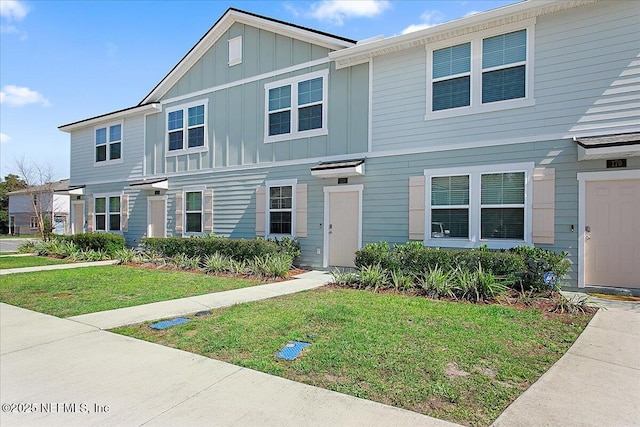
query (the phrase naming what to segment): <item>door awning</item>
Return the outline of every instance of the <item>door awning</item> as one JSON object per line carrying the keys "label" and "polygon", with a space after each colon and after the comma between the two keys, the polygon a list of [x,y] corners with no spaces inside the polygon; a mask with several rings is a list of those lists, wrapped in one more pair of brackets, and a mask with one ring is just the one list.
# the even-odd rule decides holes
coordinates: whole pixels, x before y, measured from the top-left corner
{"label": "door awning", "polygon": [[365,159],[355,159],[353,160],[349,160],[326,162],[322,162],[312,167],[311,168],[311,175],[315,177],[324,178],[338,178],[364,175],[364,167]]}
{"label": "door awning", "polygon": [[129,186],[137,189],[146,190],[164,190],[168,189],[168,178],[158,178],[160,179],[143,180],[130,183]]}
{"label": "door awning", "polygon": [[640,156],[640,133],[629,133],[605,135],[601,136],[577,137],[573,138],[578,146],[578,160],[607,159]]}

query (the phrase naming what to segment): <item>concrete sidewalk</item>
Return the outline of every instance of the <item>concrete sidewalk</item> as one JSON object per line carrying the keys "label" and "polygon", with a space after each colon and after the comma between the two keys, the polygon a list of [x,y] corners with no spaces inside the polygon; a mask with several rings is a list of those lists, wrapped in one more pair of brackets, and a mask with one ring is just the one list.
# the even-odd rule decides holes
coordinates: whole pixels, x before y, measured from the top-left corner
{"label": "concrete sidewalk", "polygon": [[3,405],[0,422],[3,427],[20,426],[82,426],[91,425],[154,426],[197,425],[246,426],[456,426],[449,423],[412,412],[310,386],[174,349],[118,335],[66,319],[61,319],[0,303],[0,400]]}
{"label": "concrete sidewalk", "polygon": [[111,329],[121,326],[195,313],[200,311],[230,306],[241,303],[255,301],[312,289],[323,286],[330,282],[332,275],[319,271],[311,271],[296,276],[291,280],[208,294],[124,308],[74,316],[68,319],[102,329]]}
{"label": "concrete sidewalk", "polygon": [[530,427],[561,426],[565,427],[640,426],[640,303],[625,302],[591,298],[601,307],[587,327],[567,353],[500,415],[492,426],[498,427]]}

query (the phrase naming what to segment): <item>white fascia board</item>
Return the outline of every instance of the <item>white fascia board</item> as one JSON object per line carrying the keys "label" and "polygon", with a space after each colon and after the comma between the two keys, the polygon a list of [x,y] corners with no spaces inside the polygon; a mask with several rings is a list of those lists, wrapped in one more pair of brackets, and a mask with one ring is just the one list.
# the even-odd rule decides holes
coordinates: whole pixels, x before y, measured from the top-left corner
{"label": "white fascia board", "polygon": [[336,63],[336,69],[342,68],[362,63],[373,57],[421,46],[438,41],[450,39],[463,35],[494,28],[521,20],[531,19],[537,16],[551,13],[595,2],[600,0],[537,0],[535,1],[525,1],[469,16],[410,33],[351,47],[330,53],[328,57]]}
{"label": "white fascia board", "polygon": [[117,119],[121,119],[126,117],[143,113],[156,112],[160,112],[162,108],[160,103],[151,103],[118,111],[87,119],[58,127],[59,130],[67,133],[90,126],[91,126],[101,123],[113,121]]}
{"label": "white fascia board", "polygon": [[360,176],[364,175],[364,163],[356,166],[334,168],[332,169],[311,170],[311,174],[313,177],[324,178],[336,178],[349,177]]}

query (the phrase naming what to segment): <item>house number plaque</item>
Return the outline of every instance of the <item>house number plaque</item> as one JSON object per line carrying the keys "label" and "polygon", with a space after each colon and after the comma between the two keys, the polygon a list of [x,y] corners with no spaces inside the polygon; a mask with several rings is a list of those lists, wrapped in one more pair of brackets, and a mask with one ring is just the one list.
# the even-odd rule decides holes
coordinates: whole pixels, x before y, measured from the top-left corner
{"label": "house number plaque", "polygon": [[627,160],[625,159],[612,159],[606,161],[606,168],[623,168],[627,167]]}

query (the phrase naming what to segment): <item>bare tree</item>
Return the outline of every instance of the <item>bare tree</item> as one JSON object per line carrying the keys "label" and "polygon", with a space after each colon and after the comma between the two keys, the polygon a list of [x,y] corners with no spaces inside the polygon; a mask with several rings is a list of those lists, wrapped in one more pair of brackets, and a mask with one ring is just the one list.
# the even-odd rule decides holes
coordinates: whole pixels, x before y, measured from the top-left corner
{"label": "bare tree", "polygon": [[51,233],[53,224],[53,217],[55,209],[54,204],[54,174],[52,165],[48,163],[41,164],[34,161],[28,160],[24,157],[14,160],[17,174],[20,178],[27,186],[25,190],[29,200],[32,215],[36,218],[39,232],[43,239],[47,240]]}

